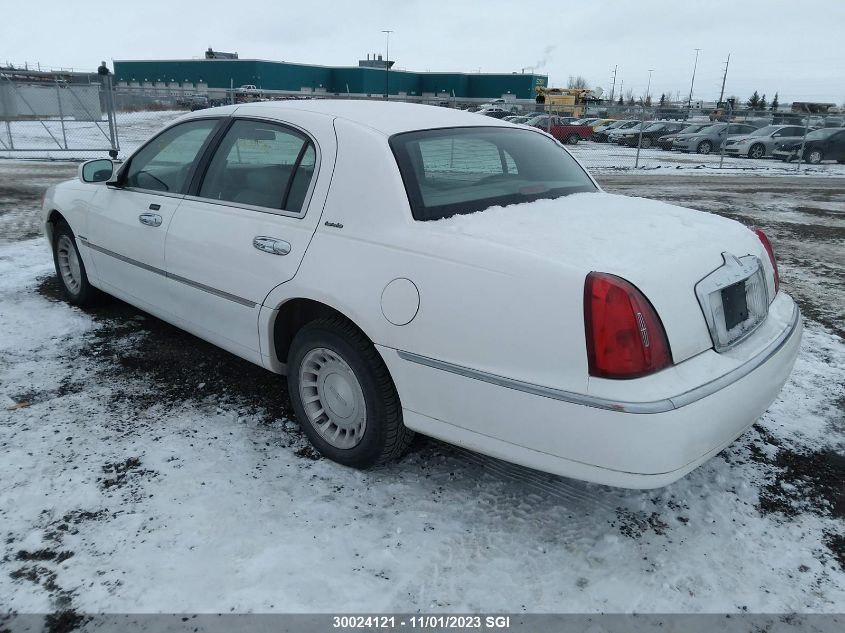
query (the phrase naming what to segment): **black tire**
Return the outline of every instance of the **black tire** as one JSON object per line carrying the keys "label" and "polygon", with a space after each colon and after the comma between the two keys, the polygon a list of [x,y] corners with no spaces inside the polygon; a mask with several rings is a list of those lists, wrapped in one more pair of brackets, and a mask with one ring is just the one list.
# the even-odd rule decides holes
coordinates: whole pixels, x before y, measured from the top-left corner
{"label": "black tire", "polygon": [[[318,319],[309,323],[297,332],[292,342],[289,357],[287,379],[291,401],[300,426],[316,449],[327,458],[347,466],[364,469],[396,459],[405,451],[413,439],[414,433],[405,427],[397,390],[385,364],[371,341],[351,322],[339,316]],[[322,437],[307,415],[300,389],[300,371],[307,354],[319,348],[328,349],[342,359],[352,371],[362,390],[366,412],[366,425],[359,443],[350,448],[337,448]]]}
{"label": "black tire", "polygon": [[710,154],[713,148],[711,141],[705,140],[699,143],[696,149],[697,153],[705,155]]}
{"label": "black tire", "polygon": [[652,139],[648,137],[645,137],[641,139],[640,143],[640,147],[643,149],[647,149],[651,148],[652,144]]}
{"label": "black tire", "polygon": [[572,133],[567,137],[567,141],[566,141],[568,144],[575,145],[579,142],[580,138],[578,134],[574,133]]}
{"label": "black tire", "polygon": [[[82,307],[95,304],[103,294],[89,283],[84,263],[79,252],[73,232],[67,223],[60,221],[54,225],[52,240],[52,248],[55,268],[58,281],[67,301],[74,305]],[[78,261],[79,272],[78,287],[72,287],[62,273],[60,262],[60,244],[67,248],[72,248]]]}
{"label": "black tire", "polygon": [[822,150],[815,149],[809,151],[805,153],[805,161],[809,164],[816,165],[821,163],[824,159],[824,155]]}
{"label": "black tire", "polygon": [[754,159],[760,159],[764,157],[766,153],[765,146],[760,143],[754,143],[749,149],[748,153],[748,157]]}

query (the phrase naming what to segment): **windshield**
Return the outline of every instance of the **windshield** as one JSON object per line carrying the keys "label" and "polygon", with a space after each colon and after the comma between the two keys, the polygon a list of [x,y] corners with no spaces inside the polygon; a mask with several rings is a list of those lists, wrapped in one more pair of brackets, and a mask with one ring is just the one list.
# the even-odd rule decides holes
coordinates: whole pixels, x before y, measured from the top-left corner
{"label": "windshield", "polygon": [[421,221],[442,219],[458,214],[470,214],[494,206],[503,206],[546,198],[556,198],[574,193],[597,191],[596,187],[581,166],[553,139],[531,130],[503,127],[464,127],[411,132],[394,135],[389,141],[399,166],[414,218]]}
{"label": "windshield", "polygon": [[843,130],[834,128],[829,128],[827,129],[822,129],[813,131],[808,134],[806,138],[809,140],[816,140],[825,139]]}
{"label": "windshield", "polygon": [[758,129],[750,133],[749,136],[767,136],[781,129],[781,126],[770,125]]}
{"label": "windshield", "polygon": [[689,134],[698,132],[703,129],[709,126],[711,124],[694,124],[696,125],[691,125],[681,130],[678,134]]}
{"label": "windshield", "polygon": [[664,128],[666,124],[660,123],[652,123],[644,128],[643,132],[652,131],[657,131]]}
{"label": "windshield", "polygon": [[641,122],[633,120],[634,121],[625,121],[620,127],[620,129],[628,129],[637,126],[639,126]]}

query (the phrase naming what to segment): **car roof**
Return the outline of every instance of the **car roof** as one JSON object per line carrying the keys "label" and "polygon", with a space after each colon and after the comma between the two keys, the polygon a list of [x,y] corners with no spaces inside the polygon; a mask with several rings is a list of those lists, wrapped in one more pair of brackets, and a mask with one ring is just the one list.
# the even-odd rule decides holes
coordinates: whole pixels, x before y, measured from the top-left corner
{"label": "car roof", "polygon": [[[435,128],[470,126],[509,126],[509,123],[481,115],[453,109],[419,104],[400,103],[385,101],[374,101],[331,99],[299,100],[260,102],[239,105],[234,111],[238,115],[249,115],[285,119],[288,112],[299,111],[321,114],[329,117],[345,119],[388,135],[410,131]],[[206,116],[214,110],[205,110]]]}

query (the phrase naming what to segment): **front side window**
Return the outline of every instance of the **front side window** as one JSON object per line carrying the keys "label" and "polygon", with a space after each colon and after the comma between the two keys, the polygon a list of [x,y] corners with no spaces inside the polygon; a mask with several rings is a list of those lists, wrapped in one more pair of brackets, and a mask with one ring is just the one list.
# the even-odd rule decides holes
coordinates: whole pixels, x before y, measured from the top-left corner
{"label": "front side window", "polygon": [[199,192],[200,197],[299,213],[302,209],[316,167],[316,152],[313,144],[305,135],[284,126],[259,121],[237,120],[229,128],[210,162]]}
{"label": "front side window", "polygon": [[584,171],[558,143],[544,135],[525,129],[473,127],[430,130],[397,134],[390,138],[390,145],[396,157],[409,199],[414,219],[422,221],[442,219],[453,215],[473,213],[494,206],[502,206],[546,198],[555,198],[577,192],[596,191],[595,186]]}
{"label": "front side window", "polygon": [[125,186],[161,192],[180,193],[184,190],[189,173],[200,151],[218,122],[216,119],[204,119],[179,124],[167,130],[155,138],[132,157],[127,168],[124,182]]}

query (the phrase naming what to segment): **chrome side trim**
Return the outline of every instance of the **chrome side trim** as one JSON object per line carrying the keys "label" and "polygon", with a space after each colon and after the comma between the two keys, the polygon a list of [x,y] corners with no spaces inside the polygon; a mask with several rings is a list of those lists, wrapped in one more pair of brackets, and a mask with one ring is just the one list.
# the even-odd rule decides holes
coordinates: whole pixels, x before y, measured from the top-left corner
{"label": "chrome side trim", "polygon": [[507,388],[539,396],[590,407],[635,414],[650,414],[668,412],[688,405],[709,396],[743,378],[765,363],[779,351],[793,335],[800,322],[800,311],[795,304],[790,324],[768,347],[755,357],[729,372],[709,382],[683,393],[664,399],[642,402],[631,402],[615,400],[537,385],[465,367],[401,350],[397,350],[399,357],[407,361]]}
{"label": "chrome side trim", "polygon": [[80,241],[86,246],[92,249],[129,264],[195,288],[254,309],[256,302],[235,295],[177,275],[167,272],[163,270],[133,259],[92,243],[85,238],[79,237]]}

